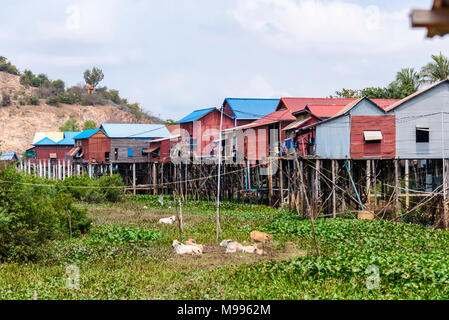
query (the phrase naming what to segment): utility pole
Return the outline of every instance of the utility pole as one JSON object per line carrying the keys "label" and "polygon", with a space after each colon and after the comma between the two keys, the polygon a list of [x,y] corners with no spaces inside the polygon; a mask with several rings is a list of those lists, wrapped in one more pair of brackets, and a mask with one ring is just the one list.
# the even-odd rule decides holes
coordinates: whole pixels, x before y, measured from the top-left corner
{"label": "utility pole", "polygon": [[221,180],[221,172],[222,150],[222,137],[223,115],[223,106],[221,107],[220,128],[219,138],[218,155],[218,172],[217,193],[216,201],[217,215],[217,235],[216,233],[217,243],[222,233],[220,222],[220,202]]}

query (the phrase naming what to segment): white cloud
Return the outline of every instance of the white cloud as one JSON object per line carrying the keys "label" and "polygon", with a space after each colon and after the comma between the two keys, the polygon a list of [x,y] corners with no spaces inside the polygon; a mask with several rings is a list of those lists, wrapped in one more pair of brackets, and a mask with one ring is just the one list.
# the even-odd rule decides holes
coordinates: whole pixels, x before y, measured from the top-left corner
{"label": "white cloud", "polygon": [[229,88],[225,88],[223,95],[227,97],[243,97],[276,98],[288,96],[291,96],[291,94],[285,91],[275,89],[261,74],[257,74],[252,76],[244,82],[241,82],[236,86]]}
{"label": "white cloud", "polygon": [[58,19],[44,19],[38,22],[37,29],[41,36],[47,39],[81,40],[85,42],[107,43],[114,39],[117,32],[117,27],[116,23],[118,16],[122,13],[125,8],[121,8],[119,2],[115,1],[104,1],[106,0],[92,1],[82,0],[75,3],[66,5],[63,11]]}
{"label": "white cloud", "polygon": [[410,31],[409,14],[409,8],[401,11],[384,11],[376,6],[367,6],[336,0],[329,1],[317,0],[239,0],[238,5],[233,12],[233,16],[245,30],[258,34],[264,42],[277,49],[295,52],[326,53],[362,53],[368,55],[396,52],[422,42],[424,32]]}

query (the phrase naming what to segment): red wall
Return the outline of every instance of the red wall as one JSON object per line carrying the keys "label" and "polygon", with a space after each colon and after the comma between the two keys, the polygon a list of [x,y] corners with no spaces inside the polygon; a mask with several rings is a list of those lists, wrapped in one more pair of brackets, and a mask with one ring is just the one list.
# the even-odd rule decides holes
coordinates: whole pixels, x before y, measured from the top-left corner
{"label": "red wall", "polygon": [[173,138],[173,142],[171,139],[167,139],[157,142],[152,142],[150,143],[150,147],[158,146],[160,149],[159,157],[151,157],[151,153],[149,153],[149,161],[152,162],[160,162],[167,163],[171,161],[170,148],[180,141],[180,139],[174,140]]}
{"label": "red wall", "polygon": [[[395,158],[395,143],[396,139],[395,116],[353,116],[351,119],[351,158],[356,159],[361,159],[370,157],[389,158]],[[364,131],[382,131],[383,140],[379,143],[365,143],[364,138]]]}
{"label": "red wall", "polygon": [[[81,140],[81,144],[83,156],[84,161],[91,162],[101,163],[105,163],[105,153],[107,152],[111,153],[111,143],[109,138],[104,135],[101,131],[100,131],[95,134],[89,138]],[[110,159],[115,155],[110,154]]]}
{"label": "red wall", "polygon": [[[41,160],[49,160],[50,158],[50,154],[55,152],[57,157],[55,161],[72,160],[68,157],[66,157],[66,153],[67,153],[74,147],[72,146],[65,146],[59,145],[57,146],[36,146],[34,147],[36,159],[35,161],[39,162]],[[33,158],[29,160],[33,161]]]}
{"label": "red wall", "polygon": [[[197,139],[197,144],[198,148],[194,154],[198,156],[209,156],[211,151],[206,148],[213,140],[219,139],[219,136],[205,136],[206,131],[213,129],[216,129],[219,135],[220,124],[221,112],[217,110],[214,110],[209,113],[203,117],[198,120],[201,124],[201,128],[200,132],[194,132],[194,126],[192,122],[186,123],[181,124],[181,129],[187,130],[189,133],[189,135],[192,135],[194,139]],[[226,115],[223,115],[223,122],[222,126],[223,130],[234,127],[235,123],[234,119],[231,118]]]}

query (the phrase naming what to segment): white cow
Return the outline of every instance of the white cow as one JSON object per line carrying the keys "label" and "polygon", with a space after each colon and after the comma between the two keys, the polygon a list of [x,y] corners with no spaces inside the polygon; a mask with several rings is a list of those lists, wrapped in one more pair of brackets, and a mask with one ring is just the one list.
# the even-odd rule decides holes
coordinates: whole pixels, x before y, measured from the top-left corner
{"label": "white cow", "polygon": [[161,218],[158,223],[165,224],[173,224],[176,220],[176,216],[171,216],[173,217],[165,218]]}
{"label": "white cow", "polygon": [[236,242],[234,242],[230,239],[226,239],[228,240],[223,240],[219,245],[226,248],[226,253],[232,253],[239,252],[243,252],[243,247],[240,243]]}
{"label": "white cow", "polygon": [[183,254],[200,255],[202,254],[202,250],[199,247],[191,245],[185,245],[180,242],[176,240],[174,240],[172,245],[174,249],[176,254],[185,255]]}

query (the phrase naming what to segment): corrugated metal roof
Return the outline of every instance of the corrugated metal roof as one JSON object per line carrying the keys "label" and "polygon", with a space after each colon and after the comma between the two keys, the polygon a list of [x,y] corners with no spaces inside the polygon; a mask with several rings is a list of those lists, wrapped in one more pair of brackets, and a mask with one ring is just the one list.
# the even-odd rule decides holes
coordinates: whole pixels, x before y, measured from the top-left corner
{"label": "corrugated metal roof", "polygon": [[286,131],[290,130],[295,129],[306,123],[313,118],[311,117],[309,117],[304,119],[298,120],[290,124],[282,130]]}
{"label": "corrugated metal roof", "polygon": [[48,138],[45,138],[41,140],[36,143],[32,144],[35,146],[53,145],[54,145],[58,144],[54,141]]}
{"label": "corrugated metal roof", "polygon": [[234,114],[236,119],[252,119],[256,120],[275,111],[279,103],[280,99],[271,99],[249,98],[226,98],[224,102],[225,103],[227,102]]}
{"label": "corrugated metal roof", "polygon": [[79,134],[81,133],[79,132],[64,132],[64,139],[56,143],[59,145],[73,145],[75,144],[75,140],[73,138]]}
{"label": "corrugated metal roof", "polygon": [[164,124],[102,124],[100,128],[104,131],[107,136],[113,139],[119,138],[142,139],[149,139],[169,137],[171,135],[169,131]]}
{"label": "corrugated metal roof", "polygon": [[[306,111],[306,107],[316,116],[326,118],[332,117],[336,115],[342,109],[352,103],[359,100],[361,98],[282,98],[281,100],[284,105],[294,114],[302,111]],[[374,103],[383,109],[387,108],[391,105],[399,101],[400,100],[394,99],[369,99]]]}
{"label": "corrugated metal roof", "polygon": [[290,112],[289,110],[279,110],[281,111],[276,111],[269,114],[249,124],[235,128],[230,128],[237,130],[242,129],[246,129],[263,126],[272,124],[277,123],[283,121],[295,121],[296,119]]}
{"label": "corrugated metal roof", "polygon": [[191,122],[199,120],[201,118],[209,113],[214,110],[216,110],[216,108],[206,108],[208,109],[204,109],[196,110],[191,113],[177,122],[178,124]]}
{"label": "corrugated metal roof", "polygon": [[54,141],[59,141],[63,139],[64,139],[64,132],[36,132],[34,136],[32,144],[34,145],[36,143],[44,139],[44,138],[48,138]]}
{"label": "corrugated metal roof", "polygon": [[14,160],[14,157],[16,157],[18,158],[15,152],[0,152],[0,161],[10,161]]}
{"label": "corrugated metal roof", "polygon": [[77,135],[71,138],[74,140],[85,139],[86,139],[90,137],[99,131],[101,129],[92,129],[88,130],[85,130]]}

